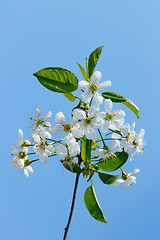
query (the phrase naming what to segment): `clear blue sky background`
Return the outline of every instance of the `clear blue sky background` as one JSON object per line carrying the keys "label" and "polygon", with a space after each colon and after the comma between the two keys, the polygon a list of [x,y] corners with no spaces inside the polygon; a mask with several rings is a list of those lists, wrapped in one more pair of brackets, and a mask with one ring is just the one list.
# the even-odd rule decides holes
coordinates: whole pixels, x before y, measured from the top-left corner
{"label": "clear blue sky background", "polygon": [[32,74],[42,68],[50,66],[60,66],[73,71],[79,80],[83,79],[76,63],[78,61],[84,65],[84,57],[88,56],[96,47],[106,44],[96,69],[102,71],[103,80],[112,80],[110,91],[117,92],[133,100],[140,107],[140,120],[137,120],[134,114],[124,106],[127,113],[126,122],[136,120],[136,128],[137,132],[142,126],[146,131],[146,138],[150,140],[141,158],[136,156],[132,162],[127,162],[124,169],[129,172],[136,168],[140,168],[141,172],[137,176],[137,184],[128,189],[121,187],[105,186],[95,176],[94,180],[95,188],[101,206],[108,221],[107,225],[98,222],[91,217],[85,207],[83,200],[84,191],[90,185],[81,177],[79,186],[76,204],[68,239],[73,240],[90,239],[94,240],[123,239],[137,240],[144,239],[160,239],[159,224],[160,205],[159,176],[160,163],[159,154],[159,129],[160,115],[159,100],[160,78],[159,64],[160,54],[160,4],[159,0],[116,0],[112,1],[104,0],[69,1],[37,0],[0,0],[0,74],[1,135],[0,180],[0,240],[7,240],[13,239],[20,240],[58,240],[62,239],[68,216],[70,207],[75,175],[65,171],[55,159],[50,159],[46,165],[38,163],[33,165],[34,175],[27,180],[11,166],[10,144],[14,144],[17,138],[17,132],[19,128],[23,129],[25,138],[29,136],[29,119],[37,107],[42,106],[44,113],[50,110],[55,114],[59,111],[63,111],[65,115],[69,117],[69,111],[74,105],[61,96],[43,88]]}

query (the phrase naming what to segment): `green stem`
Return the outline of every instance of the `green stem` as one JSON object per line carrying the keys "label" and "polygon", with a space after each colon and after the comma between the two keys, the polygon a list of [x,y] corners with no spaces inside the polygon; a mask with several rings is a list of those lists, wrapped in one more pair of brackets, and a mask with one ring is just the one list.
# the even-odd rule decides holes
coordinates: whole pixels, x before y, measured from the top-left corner
{"label": "green stem", "polygon": [[[37,162],[35,161],[39,161],[39,159],[34,159],[36,160],[31,160],[30,163]],[[53,154],[49,156],[48,155],[48,159],[50,157],[57,156],[57,154]]]}
{"label": "green stem", "polygon": [[[105,138],[107,139],[102,139],[105,140],[121,140],[123,139],[111,138]],[[97,142],[101,142],[102,140],[98,140]]]}
{"label": "green stem", "polygon": [[[111,132],[109,133],[104,135],[103,138],[113,133]],[[95,142],[100,141],[98,140],[102,138],[98,138]]]}
{"label": "green stem", "polygon": [[102,140],[103,144],[104,148],[105,147],[105,143],[102,135],[100,131],[100,129],[98,129],[98,131]]}

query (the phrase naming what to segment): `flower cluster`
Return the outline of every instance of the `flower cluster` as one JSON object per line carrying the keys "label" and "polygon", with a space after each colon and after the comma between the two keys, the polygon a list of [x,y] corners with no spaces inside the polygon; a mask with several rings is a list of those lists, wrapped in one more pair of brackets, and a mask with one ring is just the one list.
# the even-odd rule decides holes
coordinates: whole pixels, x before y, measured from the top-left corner
{"label": "flower cluster", "polygon": [[[125,123],[125,113],[122,109],[117,110],[113,110],[113,103],[110,98],[104,99],[100,91],[107,89],[111,86],[111,82],[107,81],[100,83],[101,77],[101,72],[97,71],[92,75],[91,81],[84,80],[79,82],[79,88],[82,92],[79,106],[75,108],[71,111],[71,119],[68,121],[62,112],[58,112],[55,116],[55,125],[47,122],[52,116],[52,112],[50,110],[45,116],[41,117],[42,113],[41,107],[37,109],[33,118],[31,118],[32,124],[32,130],[30,134],[29,140],[23,140],[23,133],[21,129],[18,130],[18,139],[16,145],[11,147],[13,157],[12,164],[17,170],[24,169],[25,178],[28,178],[29,174],[33,174],[33,170],[31,166],[33,162],[39,161],[44,164],[46,164],[49,157],[54,156],[60,157],[60,160],[64,167],[75,173],[74,166],[80,166],[76,162],[76,158],[81,159],[84,165],[80,170],[83,174],[84,177],[89,176],[89,180],[99,170],[102,163],[106,164],[113,160],[116,161],[118,154],[123,153],[132,160],[136,153],[142,153],[146,142],[144,139],[145,130],[141,129],[137,134],[135,131],[135,121],[130,125],[129,123]],[[114,185],[118,185],[123,182],[127,187],[136,182],[136,178],[132,175],[140,171],[139,169],[135,169],[132,173],[126,174],[121,167],[122,175],[122,179],[115,180]],[[90,152],[90,158],[86,162],[82,155],[84,141],[91,147],[86,150]],[[57,134],[62,138],[54,140]],[[37,159],[31,159],[35,154]],[[29,152],[29,148],[32,147],[33,151]],[[104,111],[101,111],[99,107],[103,107]],[[92,100],[95,103],[92,105]],[[104,101],[104,106],[102,106],[103,102]]]}

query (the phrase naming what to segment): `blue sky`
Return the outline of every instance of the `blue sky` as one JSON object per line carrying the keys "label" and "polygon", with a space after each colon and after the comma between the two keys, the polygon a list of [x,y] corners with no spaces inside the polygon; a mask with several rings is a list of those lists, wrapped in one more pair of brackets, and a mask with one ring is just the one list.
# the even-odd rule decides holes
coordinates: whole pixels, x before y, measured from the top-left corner
{"label": "blue sky", "polygon": [[94,183],[96,192],[105,216],[108,221],[107,225],[95,221],[86,210],[83,200],[84,191],[90,185],[81,176],[74,215],[68,237],[69,240],[91,239],[95,240],[100,239],[142,239],[160,238],[159,228],[159,200],[160,196],[159,185],[159,171],[160,167],[159,152],[159,126],[160,112],[159,103],[160,73],[159,69],[160,49],[159,45],[160,39],[160,17],[159,13],[160,7],[160,2],[156,0],[149,1],[145,0],[138,1],[118,0],[113,1],[103,0],[69,1],[33,0],[24,1],[0,0],[0,63],[1,75],[0,79],[1,99],[1,153],[0,184],[0,239],[5,240],[62,239],[68,216],[75,177],[74,175],[64,170],[56,160],[50,159],[46,165],[38,163],[34,165],[34,175],[27,180],[11,166],[10,144],[14,144],[17,138],[18,128],[22,129],[27,139],[30,127],[29,120],[37,107],[42,106],[43,112],[52,111],[54,115],[59,111],[63,111],[66,116],[74,104],[68,101],[60,94],[53,93],[42,87],[32,74],[43,67],[58,66],[66,68],[75,73],[79,80],[83,79],[76,63],[85,64],[84,57],[88,56],[95,48],[104,44],[106,45],[95,70],[102,71],[102,80],[111,80],[112,84],[110,91],[119,93],[133,100],[140,107],[140,120],[137,120],[134,114],[123,106],[115,104],[115,109],[120,107],[127,112],[126,122],[136,120],[136,131],[143,127],[146,131],[145,137],[150,140],[142,156],[136,156],[132,162],[127,162],[124,169],[129,172],[136,168],[140,168],[141,172],[137,176],[137,184],[128,189],[122,187],[104,186],[95,176]]}

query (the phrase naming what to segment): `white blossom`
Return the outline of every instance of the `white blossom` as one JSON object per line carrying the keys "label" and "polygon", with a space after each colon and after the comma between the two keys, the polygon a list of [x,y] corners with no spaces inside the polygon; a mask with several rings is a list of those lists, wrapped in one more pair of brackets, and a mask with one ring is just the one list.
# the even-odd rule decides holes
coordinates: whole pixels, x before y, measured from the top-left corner
{"label": "white blossom", "polygon": [[87,113],[84,111],[80,109],[74,109],[73,112],[73,117],[79,122],[77,123],[76,123],[72,130],[72,134],[77,138],[81,138],[85,135],[87,139],[94,139],[96,136],[97,135],[96,128],[100,128],[101,125],[103,121],[102,119],[97,117],[97,115],[99,111],[99,107],[95,105],[91,106],[90,106]]}
{"label": "white blossom", "polygon": [[95,153],[91,156],[94,157],[99,157],[101,154],[103,159],[107,159],[111,157],[115,157],[117,156],[113,153],[117,152],[121,152],[122,150],[121,146],[120,148],[120,144],[119,140],[113,140],[108,147],[105,148],[107,149],[100,149]]}
{"label": "white blossom", "polygon": [[121,183],[125,183],[125,187],[129,186],[129,187],[133,184],[131,183],[136,183],[136,177],[134,176],[132,176],[140,171],[140,169],[136,169],[131,172],[132,173],[127,174],[123,172],[122,175],[122,179],[120,179],[116,180],[114,184],[112,185],[117,186],[121,184]]}
{"label": "white blossom", "polygon": [[103,133],[107,132],[109,128],[113,130],[119,130],[121,126],[122,126],[124,122],[125,112],[122,110],[115,110],[112,114],[111,110],[112,112],[113,105],[112,101],[110,99],[106,99],[104,103],[104,106],[106,110],[106,112],[101,112],[97,115],[102,118],[104,122],[101,128],[102,133]]}
{"label": "white blossom", "polygon": [[103,98],[100,92],[98,91],[104,90],[110,87],[111,85],[111,81],[105,81],[101,83],[100,84],[101,76],[101,72],[99,71],[97,71],[92,75],[91,82],[86,81],[84,80],[79,82],[79,90],[80,88],[83,92],[84,91],[82,95],[81,96],[82,101],[86,103],[88,103],[91,101],[92,97],[93,99],[97,105],[99,105],[103,103]]}
{"label": "white blossom", "polygon": [[41,163],[45,164],[47,161],[49,156],[50,156],[54,153],[55,149],[56,148],[52,145],[48,143],[47,143],[46,139],[44,142],[44,137],[43,139],[42,134],[40,137],[41,132],[38,134],[33,134],[32,136],[35,142],[35,145],[33,147],[34,153],[35,151],[36,156],[38,156]]}
{"label": "white blossom", "polygon": [[52,125],[48,122],[44,122],[47,121],[50,117],[51,119],[52,113],[51,111],[50,111],[42,117],[40,119],[40,117],[42,113],[42,108],[40,107],[36,109],[35,115],[32,119],[31,117],[32,123],[32,125],[33,129],[31,133],[30,139],[31,143],[33,140],[32,136],[34,133],[38,133],[42,131],[43,131],[44,128],[47,128],[51,126]]}
{"label": "white blossom", "polygon": [[75,143],[76,141],[76,140],[72,134],[72,132],[73,124],[75,123],[75,119],[73,118],[71,118],[70,123],[66,123],[66,119],[62,112],[58,112],[55,116],[55,121],[59,124],[55,124],[54,126],[49,127],[49,132],[53,134],[59,134],[65,132],[64,139],[66,143],[67,144],[69,145]]}

